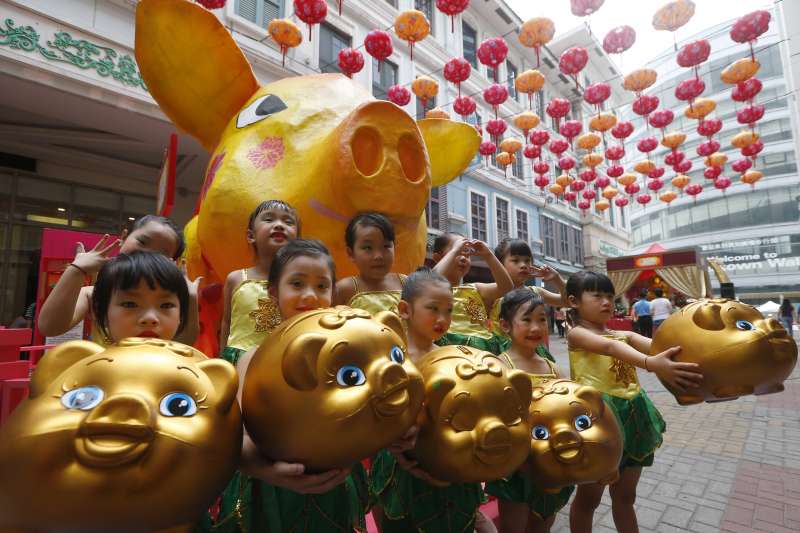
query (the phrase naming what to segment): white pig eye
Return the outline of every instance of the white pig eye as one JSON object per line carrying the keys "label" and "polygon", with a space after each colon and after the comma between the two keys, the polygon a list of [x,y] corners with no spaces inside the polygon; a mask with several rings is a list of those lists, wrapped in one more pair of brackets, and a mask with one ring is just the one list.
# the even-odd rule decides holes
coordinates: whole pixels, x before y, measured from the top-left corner
{"label": "white pig eye", "polygon": [[336,375],[337,383],[342,386],[346,387],[350,387],[363,385],[366,381],[366,377],[363,371],[355,366],[349,365],[341,368]]}
{"label": "white pig eye", "polygon": [[61,400],[62,405],[68,409],[89,410],[94,408],[103,400],[104,394],[103,390],[96,386],[87,386],[74,389],[67,392],[62,395]]}
{"label": "white pig eye", "polygon": [[403,364],[405,357],[402,349],[398,346],[394,346],[390,352],[390,359],[394,362],[399,364]]}
{"label": "white pig eye", "polygon": [[755,329],[754,325],[748,321],[744,320],[738,320],[737,319],[736,324],[737,329],[745,331],[751,331]]}
{"label": "white pig eye", "polygon": [[574,419],[574,425],[578,431],[583,431],[592,427],[592,421],[590,417],[586,415],[580,415]]}
{"label": "white pig eye", "polygon": [[237,118],[237,128],[242,128],[265,119],[274,114],[287,109],[286,105],[277,95],[266,95],[256,99],[246,107],[241,110]]}

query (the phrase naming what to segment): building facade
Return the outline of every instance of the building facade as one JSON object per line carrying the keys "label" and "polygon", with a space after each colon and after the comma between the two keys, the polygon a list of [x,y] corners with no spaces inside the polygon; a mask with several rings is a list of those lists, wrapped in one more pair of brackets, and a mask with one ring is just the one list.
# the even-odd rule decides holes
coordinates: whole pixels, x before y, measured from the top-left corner
{"label": "building facade", "polygon": [[[765,115],[756,128],[765,147],[755,161],[754,168],[763,172],[765,177],[754,187],[739,182],[737,174],[727,167],[724,174],[732,178],[734,184],[724,192],[715,189],[712,182],[704,178],[703,158],[696,154],[696,148],[704,139],[695,132],[697,121],[683,117],[684,104],[674,97],[675,85],[695,74],[677,65],[674,50],[665,51],[648,65],[659,72],[658,83],[648,92],[661,98],[661,107],[674,109],[676,118],[670,128],[687,133],[688,137],[681,149],[694,164],[689,174],[693,183],[701,183],[705,189],[695,200],[684,194],[668,205],[658,202],[633,208],[631,214],[633,253],[639,253],[655,242],[668,249],[698,246],[706,257],[718,260],[734,282],[738,297],[755,302],[787,296],[800,297],[800,194],[797,164],[797,136],[796,87],[792,78],[785,29],[794,25],[782,18],[780,9],[773,8],[771,29],[759,38],[755,46],[756,56],[761,65],[757,76],[764,86],[756,101],[765,106]],[[733,21],[727,21],[688,39],[708,39],[711,45],[710,59],[699,67],[699,73],[706,85],[704,96],[715,100],[717,107],[714,115],[722,120],[723,128],[717,137],[730,162],[742,156],[730,145],[731,137],[747,128],[737,122],[736,111],[744,105],[731,100],[731,86],[720,81],[720,72],[728,65],[749,54],[749,47],[730,40],[729,33]],[[629,144],[633,146],[643,135],[649,135],[641,118]],[[654,153],[657,160],[662,161],[667,149],[661,148]],[[664,179],[668,182],[675,175],[669,168]],[[718,293],[718,281],[712,277],[713,289]],[[794,13],[795,24],[800,18]]]}

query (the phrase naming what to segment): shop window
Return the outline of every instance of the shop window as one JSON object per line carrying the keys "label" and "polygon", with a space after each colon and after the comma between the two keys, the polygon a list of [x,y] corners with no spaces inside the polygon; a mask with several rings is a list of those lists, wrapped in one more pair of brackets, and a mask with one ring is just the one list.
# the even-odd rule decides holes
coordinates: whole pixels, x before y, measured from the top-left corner
{"label": "shop window", "polygon": [[542,236],[544,243],[544,252],[546,256],[554,258],[556,257],[555,233],[554,224],[555,224],[554,220],[548,217],[542,216],[540,218],[540,224]]}
{"label": "shop window", "polygon": [[430,98],[424,105],[419,98],[416,98],[416,119],[419,120],[424,118],[427,111],[436,108],[436,103],[437,97]]}
{"label": "shop window", "polygon": [[474,69],[478,69],[477,57],[476,53],[477,49],[477,31],[465,22],[462,22],[463,57],[469,62]]}
{"label": "shop window", "polygon": [[379,62],[373,59],[372,62],[373,67],[372,74],[372,91],[375,98],[386,100],[388,99],[387,93],[389,88],[397,83],[398,67],[393,63],[386,60]]}
{"label": "shop window", "polygon": [[431,30],[431,35],[435,34],[434,33],[434,17],[435,13],[434,8],[434,0],[415,0],[414,5],[415,5],[415,9],[421,11],[426,17],[430,24]]}
{"label": "shop window", "polygon": [[72,212],[72,227],[82,228],[88,231],[116,234],[120,231],[120,213],[121,195],[112,192],[82,187],[74,187],[74,204]]}
{"label": "shop window", "polygon": [[351,38],[328,24],[323,23],[320,27],[319,44],[319,67],[320,71],[328,73],[334,73],[341,72],[338,65],[338,55],[340,51],[351,46]]}
{"label": "shop window", "polygon": [[496,222],[497,232],[497,239],[498,243],[504,239],[510,236],[509,209],[509,202],[504,199],[496,197],[495,200]]}
{"label": "shop window", "polygon": [[515,81],[518,74],[517,68],[514,64],[509,61],[506,61],[507,79],[507,85],[510,97],[518,100],[519,96],[516,91],[515,85]]}
{"label": "shop window", "polygon": [[19,177],[17,183],[17,193],[13,217],[15,221],[40,224],[65,226],[69,226],[70,189],[68,185],[34,178]]}
{"label": "shop window", "polygon": [[280,17],[283,11],[283,0],[236,0],[235,6],[235,10],[238,15],[262,27],[266,28],[273,19]]}
{"label": "shop window", "polygon": [[517,238],[526,242],[527,244],[529,241],[529,237],[528,214],[526,211],[517,209],[516,212],[516,222]]}
{"label": "shop window", "polygon": [[475,192],[470,192],[470,204],[471,214],[470,220],[471,232],[471,238],[481,240],[487,243],[487,215],[486,196]]}
{"label": "shop window", "polygon": [[426,206],[426,223],[429,228],[440,229],[440,209],[441,205],[440,200],[440,195],[441,187],[435,187],[431,189],[430,197]]}

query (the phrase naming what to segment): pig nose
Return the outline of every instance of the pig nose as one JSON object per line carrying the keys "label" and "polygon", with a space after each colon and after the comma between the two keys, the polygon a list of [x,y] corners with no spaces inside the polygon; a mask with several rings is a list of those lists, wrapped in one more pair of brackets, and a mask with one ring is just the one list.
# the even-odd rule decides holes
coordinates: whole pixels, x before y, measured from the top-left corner
{"label": "pig nose", "polygon": [[380,374],[380,390],[384,393],[405,384],[408,380],[408,376],[404,368],[398,364],[389,364],[384,366]]}
{"label": "pig nose", "polygon": [[371,126],[360,126],[353,135],[351,141],[351,148],[355,165],[357,170],[366,177],[374,176],[382,168],[384,161],[383,140],[379,131]]}
{"label": "pig nose", "polygon": [[416,136],[409,134],[405,134],[399,138],[397,149],[399,158],[403,172],[407,180],[413,183],[416,183],[424,179],[426,175],[426,163],[427,157],[419,140]]}
{"label": "pig nose", "polygon": [[107,399],[96,407],[86,419],[86,424],[92,426],[113,425],[119,428],[126,428],[133,434],[140,436],[148,436],[152,433],[153,414],[148,403],[138,396],[127,394],[120,394]]}

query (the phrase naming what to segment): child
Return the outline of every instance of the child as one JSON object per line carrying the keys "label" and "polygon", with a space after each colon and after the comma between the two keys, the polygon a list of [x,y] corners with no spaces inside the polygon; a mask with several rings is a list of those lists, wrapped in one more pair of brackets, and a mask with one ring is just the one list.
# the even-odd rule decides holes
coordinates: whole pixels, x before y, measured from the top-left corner
{"label": "child", "polygon": [[[121,239],[109,243],[109,235],[105,235],[92,250],[86,252],[82,243],[78,243],[76,257],[68,264],[53,290],[44,303],[39,316],[38,327],[43,334],[49,336],[61,335],[83,320],[90,314],[93,286],[83,286],[85,279],[94,277],[106,263],[112,259],[108,255],[118,246],[121,254],[130,254],[136,251],[148,251],[160,253],[177,261],[184,251],[184,240],[182,234],[173,221],[168,218],[152,215],[146,215],[135,222],[131,232],[124,231]],[[196,290],[199,279],[189,285],[190,296],[189,313],[184,331],[177,340],[186,344],[194,344],[199,328]],[[110,344],[97,328],[92,327],[92,341],[102,344]]]}
{"label": "child", "polygon": [[[370,487],[378,506],[372,509],[382,533],[430,532],[441,531],[449,532],[472,531],[476,526],[476,519],[483,495],[480,483],[446,485],[435,481],[402,453],[414,448],[416,436],[415,430],[389,449],[380,451],[373,462],[370,479]],[[450,284],[446,278],[425,266],[408,276],[397,311],[407,324],[409,357],[415,363],[436,347],[434,342],[446,333],[450,324],[453,307],[453,296]]]}
{"label": "child", "polygon": [[[541,386],[551,380],[562,377],[553,358],[543,345],[547,335],[548,325],[544,302],[540,294],[523,287],[511,291],[503,297],[499,316],[501,329],[511,338],[511,347],[499,357],[509,366],[527,372],[534,387]],[[568,501],[575,487],[569,485],[556,494],[547,494],[536,486],[527,474],[517,471],[508,478],[487,483],[486,491],[499,499],[500,532],[529,533],[546,533],[550,531],[557,513]]]}
{"label": "child", "polygon": [[360,275],[346,278],[336,283],[336,303],[362,309],[374,314],[385,310],[397,313],[397,306],[405,279],[404,275],[391,272],[395,251],[395,233],[391,221],[380,213],[370,212],[357,215],[350,220],[346,229],[345,238],[348,256],[356,265]]}
{"label": "child", "polygon": [[[583,271],[570,276],[566,289],[574,325],[567,335],[572,380],[596,388],[602,392],[607,405],[616,413],[623,432],[623,455],[620,467],[620,480],[610,486],[613,518],[618,531],[623,533],[639,531],[634,506],[637,484],[643,467],[652,465],[655,451],[661,444],[666,424],[639,384],[635,367],[656,373],[661,380],[676,390],[682,391],[686,388],[697,387],[702,378],[695,363],[676,363],[671,358],[680,351],[680,347],[671,348],[654,356],[649,356],[651,340],[633,332],[607,330],[605,324],[613,315],[614,287],[609,278],[599,273]],[[570,513],[571,532],[578,533],[591,531],[593,514],[601,499],[605,487],[599,484],[579,485]]]}
{"label": "child", "polygon": [[[479,240],[468,240],[458,234],[443,234],[435,239],[433,249],[433,259],[437,262],[435,270],[445,276],[453,287],[454,307],[451,329],[436,343],[440,345],[465,345],[488,351],[497,355],[503,351],[504,341],[490,331],[487,311],[496,300],[513,288],[513,283],[508,273],[500,262],[492,253],[484,242]],[[462,284],[463,278],[471,268],[471,255],[479,256],[485,261],[493,276],[495,283]]]}
{"label": "child", "polygon": [[130,254],[120,254],[101,268],[92,292],[92,312],[99,330],[111,345],[129,337],[148,337],[171,340],[186,326],[189,304],[189,294],[185,277],[174,263],[161,254],[137,251]]}
{"label": "child", "polygon": [[[506,270],[511,278],[515,289],[525,287],[539,294],[547,305],[560,306],[565,304],[564,287],[564,281],[553,268],[546,266],[537,267],[533,265],[533,253],[528,243],[522,240],[506,238],[501,241],[494,250],[494,254]],[[503,336],[505,334],[499,324],[500,307],[502,303],[502,297],[494,301],[490,315],[494,333]],[[557,294],[541,287],[524,284],[534,277],[540,277],[543,281],[552,283],[557,289]]]}
{"label": "child", "polygon": [[[219,531],[349,531],[365,528],[365,513],[367,502],[366,474],[360,464],[354,465],[352,469],[338,469],[315,474],[304,474],[304,465],[269,460],[261,455],[245,431],[241,463],[241,472],[237,472],[223,495],[219,522],[212,529]],[[333,261],[324,245],[317,241],[296,239],[280,248],[271,263],[269,272],[270,292],[283,318],[288,319],[302,312],[330,306],[334,291],[335,269]],[[255,351],[254,347],[238,358],[237,368],[240,378],[240,398],[248,366]]]}
{"label": "child", "polygon": [[246,237],[248,243],[253,247],[255,258],[255,266],[231,272],[228,276],[223,289],[224,301],[223,315],[220,330],[220,347],[224,347],[221,356],[235,364],[244,352],[259,345],[271,330],[281,323],[282,318],[274,299],[270,298],[268,277],[273,259],[277,251],[299,235],[299,220],[296,210],[288,204],[279,200],[267,200],[258,205],[250,215]]}

